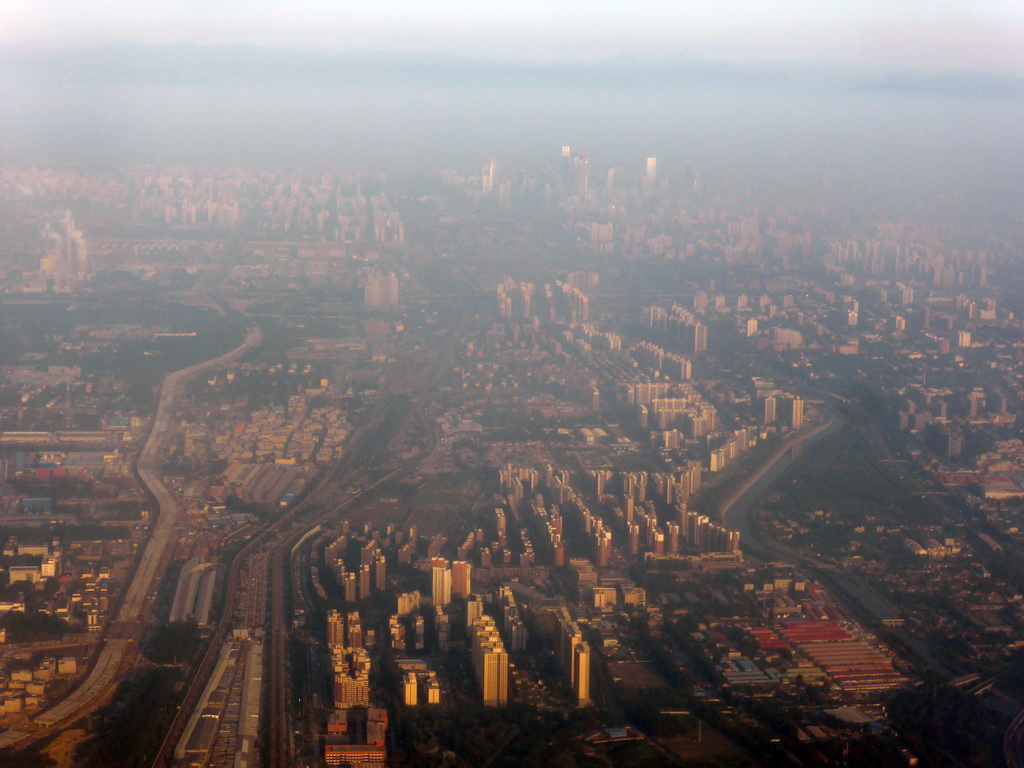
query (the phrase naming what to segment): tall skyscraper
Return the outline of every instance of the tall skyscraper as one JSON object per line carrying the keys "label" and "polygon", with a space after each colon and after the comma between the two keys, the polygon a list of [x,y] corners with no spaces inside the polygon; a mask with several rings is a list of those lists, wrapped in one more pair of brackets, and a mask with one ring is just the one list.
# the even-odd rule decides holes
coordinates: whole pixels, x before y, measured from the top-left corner
{"label": "tall skyscraper", "polygon": [[561,152],[561,164],[560,169],[563,186],[568,189],[572,186],[573,176],[573,159],[570,145],[563,145]]}
{"label": "tall skyscraper", "polygon": [[589,195],[589,165],[586,153],[579,153],[576,157],[576,172],[577,190],[580,197],[585,204]]}
{"label": "tall skyscraper", "polygon": [[804,423],[804,400],[800,397],[794,397],[791,402],[791,425],[793,429],[800,429]]}
{"label": "tall skyscraper", "polygon": [[89,267],[87,250],[81,232],[77,229],[73,220],[69,218],[66,224],[65,240],[66,256],[69,269],[73,272],[76,279],[80,281],[86,278]]}
{"label": "tall skyscraper", "polygon": [[346,602],[354,602],[359,599],[358,592],[358,582],[356,574],[352,572],[345,572],[343,578],[344,598]]}
{"label": "tall skyscraper", "polygon": [[328,638],[328,643],[331,648],[344,646],[344,621],[340,612],[336,610],[332,610],[328,612],[327,620]]}
{"label": "tall skyscraper", "polygon": [[433,604],[436,606],[446,606],[451,602],[452,590],[452,573],[446,560],[440,558],[436,558],[432,561],[432,592]]}
{"label": "tall skyscraper", "polygon": [[461,598],[467,598],[471,592],[471,575],[472,567],[469,562],[461,561],[454,561],[452,564],[452,592],[453,596]]}
{"label": "tall skyscraper", "polygon": [[492,193],[495,185],[496,167],[496,161],[493,157],[487,164],[483,166],[481,178],[481,191],[483,195],[488,195]]}
{"label": "tall skyscraper", "polygon": [[574,697],[576,706],[584,707],[590,704],[590,663],[591,657],[589,644],[584,641],[580,641],[573,648],[573,661]]}
{"label": "tall skyscraper", "polygon": [[55,232],[47,226],[46,232],[54,243],[54,249],[41,260],[40,268],[44,278],[52,278],[54,282],[54,290],[58,292],[69,292],[75,290],[78,284],[88,278],[90,269],[88,255],[83,235],[77,228],[73,219],[68,216],[64,219],[62,228]]}
{"label": "tall skyscraper", "polygon": [[567,608],[563,605],[558,614],[559,628],[559,657],[563,672],[567,677],[573,693],[575,706],[586,706],[590,704],[590,647],[583,639],[581,629],[572,619]]}
{"label": "tall skyscraper", "polygon": [[471,595],[467,600],[467,627],[471,628],[477,620],[483,616],[483,600],[477,595]]}
{"label": "tall skyscraper", "polygon": [[407,706],[416,706],[418,703],[418,682],[416,676],[410,672],[406,672],[403,677],[403,692],[404,704]]}
{"label": "tall skyscraper", "polygon": [[372,573],[369,565],[364,565],[359,567],[358,582],[359,600],[365,600],[372,594]]}
{"label": "tall skyscraper", "polygon": [[484,615],[475,622],[471,629],[471,644],[473,665],[485,706],[505,706],[508,701],[508,655],[494,621],[490,616]]}
{"label": "tall skyscraper", "polygon": [[708,343],[708,334],[707,327],[700,322],[693,324],[694,342],[694,354],[700,354],[707,351]]}
{"label": "tall skyscraper", "polygon": [[360,614],[356,611],[352,611],[347,614],[346,619],[345,635],[346,639],[346,646],[350,648],[363,648],[363,634]]}
{"label": "tall skyscraper", "polygon": [[597,538],[597,565],[604,568],[610,564],[612,549],[612,534],[610,530],[605,529],[600,532]]}
{"label": "tall skyscraper", "polygon": [[647,157],[645,165],[645,172],[643,178],[642,185],[644,189],[652,188],[656,185],[657,177],[657,161],[655,157]]}

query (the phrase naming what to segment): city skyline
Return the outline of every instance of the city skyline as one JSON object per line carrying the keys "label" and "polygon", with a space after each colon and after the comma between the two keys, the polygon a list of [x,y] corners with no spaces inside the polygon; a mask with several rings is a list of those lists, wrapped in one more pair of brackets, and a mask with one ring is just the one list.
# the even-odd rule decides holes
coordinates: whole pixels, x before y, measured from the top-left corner
{"label": "city skyline", "polygon": [[[428,766],[435,748],[454,752],[458,768],[502,759],[583,766],[591,749],[623,768],[638,754],[669,765],[700,749],[737,763],[838,761],[848,743],[856,766],[943,765],[930,718],[900,714],[927,706],[975,713],[958,758],[992,766],[995,753],[1017,755],[1022,718],[984,708],[1014,695],[1006,641],[1024,628],[1019,534],[1024,500],[1019,223],[969,212],[981,200],[969,187],[857,213],[840,195],[823,207],[814,186],[755,190],[752,172],[668,162],[638,142],[636,156],[611,174],[575,144],[550,144],[536,171],[505,161],[501,149],[424,175],[399,171],[145,166],[103,171],[21,165],[0,168],[4,314],[0,321],[0,467],[3,471],[0,636],[11,652],[0,672],[0,742],[21,749],[71,742],[80,764],[104,768],[127,751],[164,767],[242,762]],[[131,702],[88,732],[67,727],[99,709],[112,691]]]}
{"label": "city skyline", "polygon": [[9,1],[0,6],[0,668],[0,767],[306,768],[597,768],[1024,767],[1024,161],[1024,7],[1008,0],[758,0],[520,3],[456,0],[315,4],[310,0]]}

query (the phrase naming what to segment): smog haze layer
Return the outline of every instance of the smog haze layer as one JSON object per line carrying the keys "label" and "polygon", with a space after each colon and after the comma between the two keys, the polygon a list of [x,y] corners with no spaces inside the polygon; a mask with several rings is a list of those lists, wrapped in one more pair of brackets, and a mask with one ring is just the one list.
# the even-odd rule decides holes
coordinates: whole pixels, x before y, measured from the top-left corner
{"label": "smog haze layer", "polygon": [[359,166],[387,171],[436,169],[439,165],[473,162],[491,154],[527,167],[546,164],[563,143],[586,150],[595,166],[636,165],[645,156],[659,156],[663,168],[715,168],[779,187],[842,187],[847,193],[888,203],[913,196],[950,195],[985,201],[984,208],[1011,209],[1024,176],[1018,138],[1024,123],[1024,85],[1013,76],[802,64],[737,64],[678,57],[655,61],[621,58],[594,63],[500,64],[441,54],[330,55],[253,47],[123,45],[34,56],[8,54],[0,81],[5,110],[1,158],[8,163],[118,167],[135,163],[254,165],[278,168]]}

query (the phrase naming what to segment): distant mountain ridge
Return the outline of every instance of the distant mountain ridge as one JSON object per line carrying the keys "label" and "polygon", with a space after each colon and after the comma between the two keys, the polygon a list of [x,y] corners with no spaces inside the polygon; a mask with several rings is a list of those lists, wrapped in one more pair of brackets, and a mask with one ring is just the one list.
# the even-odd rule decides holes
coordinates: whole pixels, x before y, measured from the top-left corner
{"label": "distant mountain ridge", "polygon": [[120,44],[98,48],[36,54],[0,53],[0,70],[9,76],[42,78],[62,82],[147,82],[157,84],[248,82],[253,84],[282,82],[351,83],[430,82],[440,84],[494,84],[608,86],[659,86],[677,83],[805,85],[843,90],[1024,98],[1024,78],[969,72],[889,71],[833,65],[778,63],[729,63],[681,55],[650,61],[624,56],[588,63],[567,62],[540,64],[492,62],[441,52],[402,53],[384,52],[352,53],[317,52],[246,45],[160,45]]}

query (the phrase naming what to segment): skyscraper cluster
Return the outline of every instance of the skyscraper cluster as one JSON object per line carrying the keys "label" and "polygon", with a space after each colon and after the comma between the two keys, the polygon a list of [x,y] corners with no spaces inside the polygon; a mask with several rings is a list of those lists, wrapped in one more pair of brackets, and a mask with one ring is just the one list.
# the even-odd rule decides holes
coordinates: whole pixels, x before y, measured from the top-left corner
{"label": "skyscraper cluster", "polygon": [[707,351],[708,345],[708,335],[707,326],[697,320],[691,312],[678,305],[673,305],[669,310],[656,306],[647,307],[646,311],[649,327],[656,332],[681,347],[684,351],[699,355]]}
{"label": "skyscraper cluster", "polygon": [[52,243],[46,254],[40,261],[40,273],[44,279],[53,281],[53,289],[57,292],[69,292],[74,290],[77,285],[88,278],[90,266],[84,238],[81,232],[76,226],[74,220],[68,215],[62,221],[58,230],[48,229],[47,233]]}
{"label": "skyscraper cluster", "polygon": [[566,145],[562,147],[561,171],[563,187],[571,193],[575,193],[585,202],[589,195],[589,162],[585,152],[573,152],[570,146]]}
{"label": "skyscraper cluster", "polygon": [[332,661],[334,703],[336,710],[345,710],[355,707],[369,707],[369,681],[370,659],[364,647],[362,625],[359,613],[353,611],[343,618],[339,611],[331,610],[327,616],[328,640]]}

